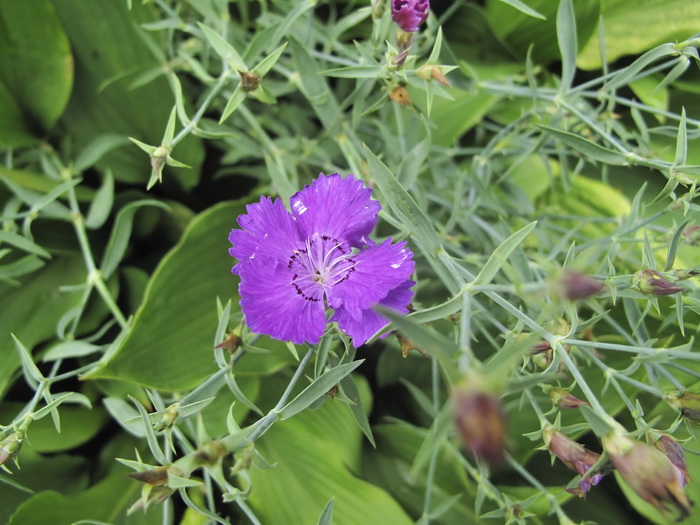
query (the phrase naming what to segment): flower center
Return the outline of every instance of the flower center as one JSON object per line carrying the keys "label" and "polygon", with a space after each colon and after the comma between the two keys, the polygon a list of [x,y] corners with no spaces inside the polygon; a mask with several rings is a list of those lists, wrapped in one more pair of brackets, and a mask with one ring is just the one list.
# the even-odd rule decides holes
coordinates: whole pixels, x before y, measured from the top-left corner
{"label": "flower center", "polygon": [[348,246],[329,236],[314,234],[312,238],[306,240],[305,247],[294,251],[290,256],[288,262],[288,268],[291,273],[291,283],[297,293],[310,301],[319,302],[329,291],[334,286],[347,279],[354,270],[356,263]]}

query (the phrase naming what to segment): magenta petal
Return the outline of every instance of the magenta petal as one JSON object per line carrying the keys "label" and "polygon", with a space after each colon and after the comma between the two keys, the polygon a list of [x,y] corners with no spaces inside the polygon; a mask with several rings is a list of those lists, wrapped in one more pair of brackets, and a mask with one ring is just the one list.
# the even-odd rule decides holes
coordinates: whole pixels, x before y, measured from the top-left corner
{"label": "magenta petal", "polygon": [[274,338],[299,344],[305,341],[313,344],[318,342],[325,330],[326,323],[322,293],[320,289],[313,295],[302,295],[292,283],[292,275],[284,262],[278,263],[270,258],[259,256],[253,260],[239,265],[241,280],[239,286],[240,302],[248,327],[254,332],[268,335]]}
{"label": "magenta petal", "polygon": [[350,175],[343,179],[338,173],[327,177],[322,174],[315,181],[291,197],[290,202],[292,213],[298,221],[302,234],[310,238],[315,234],[328,236],[340,242],[344,241],[357,248],[375,244],[367,237],[375,227],[381,206],[377,201],[371,199],[371,190],[364,187],[363,182]]}
{"label": "magenta petal", "polygon": [[387,297],[389,293],[407,280],[414,271],[413,253],[406,247],[406,242],[391,244],[391,238],[381,244],[364,250],[353,256],[354,266],[345,279],[334,286],[328,292],[328,298],[329,306],[335,309],[344,307],[352,317],[359,318],[362,312]]}
{"label": "magenta petal", "polygon": [[[373,334],[388,324],[388,320],[383,316],[372,309],[363,310],[357,318],[353,317],[343,306],[336,310],[334,316],[329,320],[337,322],[339,327],[352,338],[354,347],[358,347],[365,343]],[[414,281],[408,280],[389,292],[387,296],[377,303],[393,309],[402,314],[408,313],[407,305],[409,304],[413,296],[413,292],[410,288],[415,285]]]}
{"label": "magenta petal", "polygon": [[[238,221],[243,230],[234,229],[229,235],[229,241],[234,245],[229,250],[230,255],[238,259],[240,263],[254,259],[259,254],[281,261],[287,260],[294,250],[304,243],[300,238],[297,224],[294,218],[284,207],[281,200],[277,199],[273,202],[270,197],[261,197],[260,202],[251,204],[246,207],[247,214],[239,216]],[[233,273],[239,274],[241,264],[237,264],[233,269]]]}

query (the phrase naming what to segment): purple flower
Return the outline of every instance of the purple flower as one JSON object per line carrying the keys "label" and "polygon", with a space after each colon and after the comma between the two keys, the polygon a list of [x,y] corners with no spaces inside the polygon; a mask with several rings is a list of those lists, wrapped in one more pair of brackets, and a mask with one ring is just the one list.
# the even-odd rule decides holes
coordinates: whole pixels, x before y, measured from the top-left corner
{"label": "purple flower", "polygon": [[427,19],[429,13],[430,5],[429,0],[392,0],[392,19],[400,28],[403,32],[415,32],[419,30],[419,26]]}
{"label": "purple flower", "polygon": [[376,225],[380,204],[371,198],[371,191],[352,175],[344,179],[338,174],[327,176],[322,175],[290,198],[291,214],[284,207],[281,200],[262,196],[259,202],[247,206],[247,213],[237,218],[241,229],[232,230],[229,239],[233,246],[228,252],[239,261],[231,271],[240,276],[240,303],[249,328],[253,331],[299,344],[305,341],[313,344],[318,342],[326,327],[326,307],[335,311],[330,319],[352,338],[355,346],[360,346],[389,321],[372,309],[377,303],[405,314],[413,293],[410,289],[415,283],[409,279],[414,269],[413,254],[402,241],[393,245],[390,238],[378,245],[367,237]]}

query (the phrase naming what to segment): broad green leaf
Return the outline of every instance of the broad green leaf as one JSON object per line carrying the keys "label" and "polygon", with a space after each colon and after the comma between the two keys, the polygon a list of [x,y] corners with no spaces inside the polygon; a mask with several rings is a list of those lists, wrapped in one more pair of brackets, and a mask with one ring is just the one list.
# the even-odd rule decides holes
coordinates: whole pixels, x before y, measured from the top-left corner
{"label": "broad green leaf", "polygon": [[[145,32],[139,24],[155,20],[158,13],[154,5],[136,1],[129,12],[125,2],[76,2],[72,0],[51,0],[72,44],[75,61],[75,80],[72,96],[62,119],[75,151],[83,151],[102,135],[133,137],[145,143],[159,145],[174,103],[174,97],[164,74],[139,87],[133,87],[131,83],[135,76],[145,71],[155,69],[163,71],[165,65],[151,50],[162,45],[163,32]],[[111,169],[116,181],[146,185],[151,171],[150,159],[134,146],[110,148],[94,165],[101,170]],[[166,168],[164,179],[165,184],[173,184],[169,177],[175,178],[181,187],[188,191],[199,181],[199,170],[204,154],[200,138],[189,136],[177,144],[176,153],[177,159],[193,167],[192,171]],[[149,39],[158,40],[150,46],[146,43]]]}
{"label": "broad green leaf", "polygon": [[114,273],[125,254],[128,247],[135,213],[140,208],[146,206],[153,206],[168,209],[168,205],[156,200],[141,200],[129,204],[123,207],[117,215],[103,258],[100,268],[105,279],[108,278]]}
{"label": "broad green leaf", "polygon": [[[626,0],[607,0],[601,3],[601,14],[604,22],[606,58],[611,63],[625,55],[635,55],[646,51],[662,43],[682,41],[696,33],[700,25],[700,4],[683,0],[639,0],[633,3]],[[578,64],[582,69],[600,69],[601,63],[598,38],[591,38],[580,54]],[[643,31],[635,31],[630,28],[643,28]]]}
{"label": "broad green leaf", "polygon": [[[512,54],[519,59],[524,59],[530,46],[532,46],[533,59],[539,63],[547,63],[561,58],[557,44],[557,12],[560,2],[556,0],[526,0],[526,4],[542,16],[534,17],[529,13],[525,14],[522,10],[510,6],[501,0],[486,0],[486,16],[495,35]],[[583,46],[593,34],[598,21],[600,9],[600,0],[574,0],[572,3],[577,32],[576,39],[579,47]]]}
{"label": "broad green leaf", "polygon": [[[133,382],[163,390],[180,390],[193,388],[216,371],[213,355],[212,339],[218,324],[216,300],[233,298],[232,311],[238,312],[237,279],[230,274],[234,261],[228,253],[229,243],[227,237],[231,229],[236,226],[236,218],[245,211],[246,200],[222,203],[203,212],[192,220],[179,243],[164,257],[151,277],[143,302],[135,316],[133,328],[123,343],[100,368],[88,375],[88,378],[110,378]],[[275,350],[267,354],[249,354],[236,365],[238,374],[268,373],[285,366],[290,360],[289,356],[280,350],[283,344],[276,344]],[[266,338],[257,344],[270,348],[271,343]]]}
{"label": "broad green leaf", "polygon": [[108,477],[86,490],[75,495],[67,496],[51,490],[39,492],[19,506],[10,519],[9,525],[41,525],[50,523],[67,525],[82,520],[89,520],[117,525],[131,525],[163,523],[159,511],[152,511],[147,514],[139,513],[127,517],[126,510],[140,496],[141,488],[139,483],[119,473]]}
{"label": "broad green leaf", "polygon": [[407,525],[414,522],[384,490],[359,478],[351,472],[359,472],[359,456],[362,434],[345,404],[327,400],[319,410],[306,410],[285,421],[276,423],[255,445],[269,462],[276,463],[276,467],[270,470],[254,469],[250,471],[253,489],[249,502],[262,523],[317,523],[324,507],[330,498],[334,498],[333,525],[355,525],[359,523],[385,523],[395,525]]}
{"label": "broad green leaf", "polygon": [[[19,117],[23,119],[22,123],[3,121],[3,129],[23,128],[34,137],[43,138],[64,111],[70,95],[73,81],[73,60],[68,39],[50,0],[24,0],[20,2],[12,0],[0,0],[0,62],[0,115]],[[20,135],[14,136],[3,130],[0,134],[0,144],[15,146],[26,145],[25,141]],[[16,107],[8,106],[14,101]],[[17,116],[16,108],[22,113]]]}
{"label": "broad green leaf", "polygon": [[[59,409],[62,426],[61,433],[57,432],[50,418],[44,418],[32,422],[27,433],[30,445],[36,452],[45,453],[54,453],[60,451],[72,449],[87,442],[98,434],[108,419],[106,412],[101,409],[88,409],[84,407],[70,406],[63,403]],[[0,420],[4,423],[10,421],[22,410],[24,404],[10,401],[3,403],[0,409]],[[63,395],[56,395],[57,400]]]}

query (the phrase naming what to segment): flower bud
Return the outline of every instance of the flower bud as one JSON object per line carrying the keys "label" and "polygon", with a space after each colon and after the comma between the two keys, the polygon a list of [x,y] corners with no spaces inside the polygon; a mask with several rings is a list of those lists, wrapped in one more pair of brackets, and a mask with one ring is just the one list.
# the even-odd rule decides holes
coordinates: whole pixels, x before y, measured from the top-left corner
{"label": "flower bud", "polygon": [[549,390],[549,395],[552,402],[561,408],[570,409],[577,408],[582,405],[590,406],[587,402],[575,397],[571,393],[564,389],[559,387],[554,387]]}
{"label": "flower bud", "polygon": [[418,31],[420,26],[424,23],[428,16],[430,7],[429,0],[392,0],[392,19],[398,25],[402,31],[409,33]]}
{"label": "flower bud", "polygon": [[426,81],[435,80],[441,84],[446,87],[451,87],[451,85],[446,79],[442,71],[439,66],[426,64],[417,70],[416,75]]}
{"label": "flower bud", "polygon": [[259,86],[260,82],[260,77],[254,73],[246,72],[240,72],[241,80],[241,87],[244,91],[249,92],[253,91]]}
{"label": "flower bud", "polygon": [[134,503],[127,511],[127,515],[130,515],[139,510],[147,511],[150,506],[161,504],[165,501],[175,492],[174,489],[164,486],[155,486],[141,498]]}
{"label": "flower bud", "polygon": [[228,350],[230,354],[234,354],[239,347],[242,343],[242,339],[240,336],[240,329],[238,328],[230,333],[225,340],[221,343],[215,346],[215,348],[224,348]]}
{"label": "flower bud", "polygon": [[684,391],[680,395],[672,394],[668,394],[664,396],[667,403],[672,407],[680,411],[680,412],[683,417],[696,424],[700,424],[700,394]]}
{"label": "flower bud", "polygon": [[168,473],[171,467],[167,466],[160,466],[144,471],[127,473],[126,476],[130,478],[152,486],[159,486],[166,485],[168,481]]}
{"label": "flower bud", "polygon": [[562,297],[571,301],[583,300],[599,293],[605,288],[605,285],[600,281],[582,273],[574,270],[566,270],[561,278],[559,283]]}
{"label": "flower bud", "polygon": [[584,497],[590,488],[598,484],[604,476],[610,469],[606,466],[589,473],[590,469],[600,460],[600,455],[587,449],[582,445],[572,440],[562,433],[550,427],[543,430],[543,439],[550,452],[563,462],[567,467],[576,472],[582,477],[581,481],[578,487],[565,490],[580,497]]}
{"label": "flower bud", "polygon": [[178,416],[178,409],[181,406],[178,402],[167,407],[162,414],[160,419],[153,425],[154,431],[159,432],[171,427],[174,423]]}
{"label": "flower bud", "polygon": [[634,281],[637,282],[639,289],[642,293],[658,296],[662,296],[674,294],[683,290],[683,287],[677,285],[671,282],[658,272],[651,269],[646,269],[636,273],[634,277]]}
{"label": "flower bud", "polygon": [[455,423],[462,442],[473,455],[491,464],[502,462],[504,456],[505,430],[505,418],[501,402],[497,396],[483,388],[481,378],[473,377],[457,387],[453,393],[454,413]]}
{"label": "flower bud", "polygon": [[17,431],[11,434],[10,434],[0,442],[0,465],[4,465],[8,461],[17,457],[22,446],[22,442],[25,434],[21,431]]}
{"label": "flower bud", "polygon": [[615,431],[602,438],[603,445],[613,464],[627,484],[643,499],[651,504],[661,512],[665,512],[667,506],[672,505],[678,509],[682,516],[688,516],[691,504],[688,499],[675,469],[669,458],[656,448],[632,439]]}
{"label": "flower bud", "polygon": [[692,269],[677,269],[672,272],[676,280],[685,280],[700,275],[700,271],[699,271],[694,268]]}
{"label": "flower bud", "polygon": [[659,450],[669,459],[674,468],[682,486],[685,486],[690,480],[685,455],[682,448],[673,438],[666,434],[662,434],[653,444]]}

